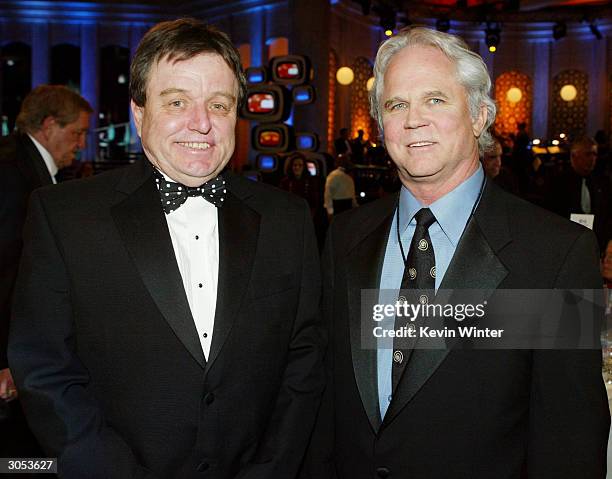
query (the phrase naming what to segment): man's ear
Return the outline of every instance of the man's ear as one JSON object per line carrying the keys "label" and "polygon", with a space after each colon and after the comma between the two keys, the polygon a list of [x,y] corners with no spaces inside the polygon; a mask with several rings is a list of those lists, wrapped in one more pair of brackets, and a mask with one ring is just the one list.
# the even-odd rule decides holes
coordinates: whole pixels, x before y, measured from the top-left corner
{"label": "man's ear", "polygon": [[487,105],[481,104],[478,114],[476,118],[472,120],[472,125],[473,133],[476,138],[480,137],[482,133],[487,120],[488,114],[486,106]]}
{"label": "man's ear", "polygon": [[40,130],[46,138],[48,136],[50,131],[53,127],[57,125],[59,126],[56,120],[53,116],[47,116],[42,122]]}
{"label": "man's ear", "polygon": [[138,106],[132,99],[130,102],[130,106],[132,113],[137,132],[138,136],[141,137],[142,120],[144,112],[144,107]]}

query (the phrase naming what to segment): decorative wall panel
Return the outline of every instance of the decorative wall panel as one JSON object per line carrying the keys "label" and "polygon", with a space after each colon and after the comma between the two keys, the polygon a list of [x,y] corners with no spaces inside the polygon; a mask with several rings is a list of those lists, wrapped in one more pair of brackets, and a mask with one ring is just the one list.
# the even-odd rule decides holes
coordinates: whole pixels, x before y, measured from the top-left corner
{"label": "decorative wall panel", "polygon": [[[528,75],[515,71],[509,71],[500,75],[495,82],[495,100],[497,104],[498,110],[494,128],[497,135],[506,136],[512,133],[516,133],[518,124],[523,122],[527,124],[527,131],[531,131],[533,100],[533,93],[532,80]],[[520,99],[517,101],[510,101],[507,94],[510,89],[516,89],[520,90]]]}
{"label": "decorative wall panel", "polygon": [[327,149],[330,154],[334,155],[334,145],[335,133],[337,128],[335,123],[336,121],[336,79],[335,77],[338,66],[338,61],[337,56],[334,50],[330,48],[328,59],[328,96],[327,119]]}
{"label": "decorative wall panel", "polygon": [[[574,139],[586,133],[587,118],[588,112],[588,75],[584,72],[577,70],[565,70],[556,75],[553,80],[553,85],[551,93],[551,126],[549,132],[551,138],[557,137],[560,133],[564,133],[568,135],[570,140]],[[577,94],[574,100],[570,101],[564,101],[560,95],[561,88],[565,85],[572,85],[576,88]]]}
{"label": "decorative wall panel", "polygon": [[353,70],[355,77],[353,82],[350,86],[350,108],[351,130],[351,138],[357,136],[357,131],[361,129],[365,131],[364,139],[376,139],[377,131],[375,123],[371,118],[369,114],[369,108],[368,93],[366,85],[368,80],[372,75],[372,66],[366,58],[362,57],[358,57],[351,67]]}

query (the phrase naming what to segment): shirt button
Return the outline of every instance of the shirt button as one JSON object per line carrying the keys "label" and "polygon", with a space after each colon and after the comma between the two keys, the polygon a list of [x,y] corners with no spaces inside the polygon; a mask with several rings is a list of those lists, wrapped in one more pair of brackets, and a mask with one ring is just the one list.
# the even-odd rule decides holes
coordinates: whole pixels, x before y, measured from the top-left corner
{"label": "shirt button", "polygon": [[201,284],[200,282],[198,285],[199,288],[202,288],[203,286],[202,282]]}
{"label": "shirt button", "polygon": [[203,338],[207,338],[208,336],[208,334],[207,333],[203,333]]}
{"label": "shirt button", "polygon": [[199,240],[199,236],[197,234],[195,237],[196,240]]}

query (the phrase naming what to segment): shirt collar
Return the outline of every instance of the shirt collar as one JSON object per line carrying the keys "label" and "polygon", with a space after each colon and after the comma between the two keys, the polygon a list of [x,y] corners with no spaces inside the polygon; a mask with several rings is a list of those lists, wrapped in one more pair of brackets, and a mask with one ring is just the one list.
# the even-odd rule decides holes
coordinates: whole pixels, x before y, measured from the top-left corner
{"label": "shirt collar", "polygon": [[42,157],[54,183],[56,183],[55,177],[58,172],[58,168],[52,156],[44,146],[39,142],[30,134],[28,132],[28,136],[32,141]]}
{"label": "shirt collar", "polygon": [[[429,206],[442,230],[453,245],[457,245],[468,221],[474,205],[478,199],[484,177],[483,169],[480,165],[474,174],[450,192],[437,200]],[[411,221],[415,225],[414,216],[423,206],[406,187],[402,186],[400,194],[399,206],[400,210],[400,231],[404,232]]]}

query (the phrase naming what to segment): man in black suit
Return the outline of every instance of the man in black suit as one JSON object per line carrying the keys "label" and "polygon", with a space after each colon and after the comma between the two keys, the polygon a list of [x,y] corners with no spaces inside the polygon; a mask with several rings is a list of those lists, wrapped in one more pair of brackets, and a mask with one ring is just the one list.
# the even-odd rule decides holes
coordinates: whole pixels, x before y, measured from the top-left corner
{"label": "man in black suit", "polygon": [[334,140],[334,146],[336,155],[349,153],[352,153],[352,148],[351,143],[349,137],[349,130],[346,128],[341,128],[339,132],[339,137]]}
{"label": "man in black suit", "polygon": [[11,298],[22,248],[22,232],[28,202],[31,192],[38,187],[55,183],[55,175],[59,169],[70,165],[73,161],[77,151],[85,147],[85,138],[92,110],[87,101],[66,87],[57,85],[41,85],[30,92],[24,100],[16,121],[18,130],[9,136],[0,139],[0,176],[4,184],[0,190],[0,390],[1,416],[7,416],[2,423],[3,431],[10,431],[0,437],[0,453],[17,457],[31,457],[36,448],[35,443],[30,437],[17,399],[18,395],[7,361],[7,345]]}
{"label": "man in black suit", "polygon": [[593,230],[598,238],[600,249],[605,250],[608,240],[612,238],[612,213],[610,209],[610,199],[612,195],[610,177],[603,172],[594,175],[598,152],[598,145],[591,137],[582,137],[573,142],[570,148],[570,161],[553,179],[550,206],[555,212],[569,219],[572,214],[593,215]]}
{"label": "man in black suit", "polygon": [[320,285],[316,242],[306,202],[290,194],[234,176],[224,170],[234,150],[236,114],[246,90],[238,53],[226,35],[196,20],[184,19],[158,24],[143,37],[132,62],[130,84],[133,114],[147,160],[120,170],[33,193],[26,229],[24,251],[16,289],[15,314],[10,336],[9,357],[31,426],[49,455],[58,458],[61,478],[294,478],[303,457],[323,387],[322,338],[317,315]]}
{"label": "man in black suit", "polygon": [[[337,217],[331,226],[324,257],[324,311],[330,329],[328,361],[329,378],[304,475],[315,479],[425,478],[429,479],[552,478],[605,478],[609,412],[601,374],[601,351],[594,349],[577,350],[479,349],[476,339],[471,350],[455,347],[420,348],[420,339],[407,345],[393,338],[376,338],[372,348],[365,339],[375,331],[369,329],[366,289],[384,290],[412,292],[415,288],[440,291],[467,288],[486,298],[501,295],[501,289],[601,288],[597,248],[593,233],[508,194],[485,178],[478,157],[492,140],[487,128],[494,122],[495,106],[489,96],[491,83],[484,62],[458,37],[420,27],[407,28],[380,46],[374,70],[376,80],[371,95],[372,113],[379,121],[388,152],[397,165],[403,186],[400,192]],[[422,293],[419,304],[428,304],[432,296]],[[395,330],[407,322],[396,317]]]}

